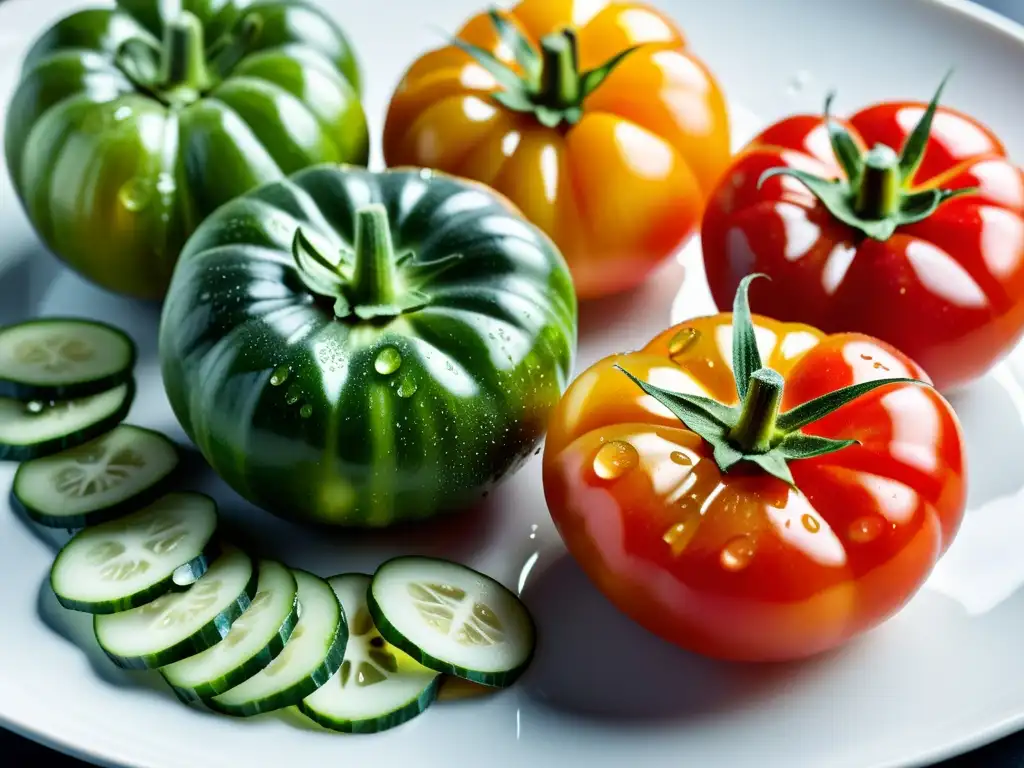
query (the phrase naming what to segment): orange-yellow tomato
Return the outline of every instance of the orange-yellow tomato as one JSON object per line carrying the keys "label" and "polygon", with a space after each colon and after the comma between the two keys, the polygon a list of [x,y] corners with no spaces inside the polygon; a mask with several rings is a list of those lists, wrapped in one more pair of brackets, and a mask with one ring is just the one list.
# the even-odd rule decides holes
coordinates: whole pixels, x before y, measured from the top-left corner
{"label": "orange-yellow tomato", "polygon": [[[562,124],[548,128],[533,111],[511,109],[498,100],[507,89],[484,65],[457,45],[428,52],[408,69],[391,102],[383,139],[386,163],[434,168],[489,184],[514,202],[526,216],[550,235],[568,260],[580,299],[598,298],[635,287],[692,235],[703,211],[705,198],[730,160],[728,120],[722,92],[708,69],[689,51],[678,27],[661,13],[641,3],[586,0],[524,0],[511,10],[496,12],[542,57],[545,39],[569,29],[575,32],[577,75],[598,69],[631,47],[640,46],[617,63],[606,80],[575,104],[576,111]],[[469,20],[457,37],[489,52],[520,76],[527,77],[513,50],[486,12]],[[558,80],[549,70],[539,80],[550,83]],[[530,96],[544,103],[544,93]],[[546,57],[542,68],[553,69]]]}
{"label": "orange-yellow tomato", "polygon": [[[841,645],[893,616],[916,594],[959,530],[966,504],[965,453],[962,430],[951,405],[933,388],[907,382],[886,384],[810,424],[804,434],[859,443],[828,454],[789,462],[794,487],[746,462],[722,473],[710,445],[615,368],[616,364],[654,386],[737,404],[730,354],[732,315],[722,313],[668,329],[637,352],[607,357],[576,378],[552,416],[544,453],[544,489],[551,515],[570,553],[597,587],[626,614],[659,636],[702,655],[741,661],[777,661],[804,658]],[[923,370],[895,348],[862,334],[826,335],[807,325],[782,323],[755,314],[754,322],[765,364],[786,378],[782,405],[784,412],[844,387],[892,377],[928,380]]]}

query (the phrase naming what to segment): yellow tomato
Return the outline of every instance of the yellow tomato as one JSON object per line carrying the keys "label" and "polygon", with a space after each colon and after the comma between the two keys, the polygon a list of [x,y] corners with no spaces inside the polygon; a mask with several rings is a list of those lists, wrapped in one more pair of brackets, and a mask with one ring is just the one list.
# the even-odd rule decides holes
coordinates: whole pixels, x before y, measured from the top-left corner
{"label": "yellow tomato", "polygon": [[434,168],[489,184],[510,199],[555,241],[570,265],[580,299],[599,298],[635,287],[695,232],[707,195],[730,159],[728,119],[722,92],[707,68],[689,52],[680,30],[661,13],[641,3],[586,0],[525,0],[510,10],[479,14],[465,25],[452,45],[427,53],[410,67],[392,99],[383,140],[387,164]]}

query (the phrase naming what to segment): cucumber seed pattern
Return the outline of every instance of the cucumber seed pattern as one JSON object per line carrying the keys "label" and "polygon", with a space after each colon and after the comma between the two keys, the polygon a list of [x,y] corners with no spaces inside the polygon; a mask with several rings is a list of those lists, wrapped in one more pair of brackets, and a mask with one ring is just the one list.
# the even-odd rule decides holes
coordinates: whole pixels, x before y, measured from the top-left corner
{"label": "cucumber seed pattern", "polygon": [[467,592],[461,588],[444,584],[422,584],[410,583],[407,588],[418,611],[427,624],[443,634],[451,636],[462,645],[488,646],[505,642],[505,630],[495,612],[485,604],[469,600]]}
{"label": "cucumber seed pattern", "polygon": [[108,447],[102,443],[98,445],[84,447],[76,451],[68,451],[68,459],[73,465],[60,468],[54,473],[53,484],[57,491],[65,496],[81,498],[108,491],[120,485],[136,471],[145,467],[145,461],[139,453],[129,448],[121,448],[108,458]]}
{"label": "cucumber seed pattern", "polygon": [[151,627],[165,629],[196,618],[206,612],[217,602],[221,581],[216,579],[208,580],[201,579],[185,593],[167,594],[139,608],[143,615],[152,618]]}
{"label": "cucumber seed pattern", "polygon": [[94,348],[83,340],[76,338],[67,338],[60,335],[53,335],[40,338],[26,339],[16,346],[13,353],[16,360],[23,364],[35,366],[49,373],[63,373],[68,371],[76,364],[89,361],[95,354]]}
{"label": "cucumber seed pattern", "polygon": [[[347,688],[351,682],[358,687],[365,687],[384,682],[389,675],[398,672],[398,661],[390,646],[386,643],[377,630],[367,609],[363,606],[356,614],[351,626],[352,637],[361,639],[361,643],[351,643],[346,651],[346,658],[341,667],[339,677],[341,688]],[[365,654],[365,658],[359,658]]]}

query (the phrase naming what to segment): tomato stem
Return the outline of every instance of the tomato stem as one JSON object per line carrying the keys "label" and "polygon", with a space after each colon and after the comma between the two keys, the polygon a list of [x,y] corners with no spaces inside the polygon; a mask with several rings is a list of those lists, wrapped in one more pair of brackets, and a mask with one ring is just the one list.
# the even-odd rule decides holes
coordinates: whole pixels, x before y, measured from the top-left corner
{"label": "tomato stem", "polygon": [[349,300],[356,306],[382,306],[394,304],[396,299],[396,260],[387,209],[381,204],[370,204],[355,210],[354,269],[348,293]]}
{"label": "tomato stem", "polygon": [[546,36],[540,42],[542,62],[540,88],[537,101],[553,109],[564,109],[578,105],[581,99],[581,79],[578,61],[578,40],[573,30],[566,29]]}
{"label": "tomato stem", "polygon": [[190,103],[198,99],[211,83],[205,55],[203,25],[193,13],[183,11],[173,20],[167,23],[164,34],[161,82],[161,89],[170,101],[181,103]]}
{"label": "tomato stem", "polygon": [[749,383],[738,420],[728,433],[729,440],[745,453],[765,453],[771,449],[773,439],[776,435],[776,427],[784,386],[784,380],[778,372],[768,368],[761,368],[750,376]]}
{"label": "tomato stem", "polygon": [[863,165],[856,189],[854,208],[858,216],[867,220],[879,220],[893,215],[899,208],[902,192],[902,176],[899,166],[899,157],[894,150],[884,144],[878,144],[863,156]]}

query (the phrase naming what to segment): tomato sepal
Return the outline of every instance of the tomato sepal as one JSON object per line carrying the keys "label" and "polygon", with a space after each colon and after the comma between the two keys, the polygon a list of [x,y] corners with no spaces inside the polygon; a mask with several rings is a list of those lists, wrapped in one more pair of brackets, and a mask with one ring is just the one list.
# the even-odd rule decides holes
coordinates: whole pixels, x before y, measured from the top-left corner
{"label": "tomato sepal", "polygon": [[574,125],[582,119],[584,100],[599,88],[616,68],[629,56],[644,45],[635,45],[620,51],[600,66],[581,72],[579,64],[579,45],[575,31],[569,27],[547,35],[540,40],[539,50],[511,23],[494,9],[488,15],[500,38],[512,51],[521,74],[482,47],[456,37],[450,42],[469,55],[495,79],[500,89],[490,96],[509,111],[533,114],[542,125],[549,128],[556,128],[563,123]]}
{"label": "tomato sepal", "polygon": [[777,167],[766,170],[757,181],[759,190],[769,179],[778,176],[788,176],[801,182],[836,219],[872,239],[883,242],[889,239],[899,227],[919,222],[931,216],[944,202],[955,197],[977,192],[977,187],[914,190],[914,177],[922,162],[940,96],[951,73],[945,77],[898,154],[893,148],[879,143],[863,154],[847,129],[831,118],[831,103],[835,94],[830,93],[825,101],[824,118],[835,158],[846,178],[826,178],[798,168]]}
{"label": "tomato sepal", "polygon": [[739,406],[730,406],[710,398],[663,389],[640,379],[619,365],[614,366],[680,420],[687,429],[698,435],[712,447],[714,460],[723,474],[744,461],[757,465],[768,474],[796,488],[788,462],[825,455],[858,444],[857,440],[838,440],[804,434],[800,430],[872,391],[894,384],[915,384],[930,386],[927,382],[916,379],[895,377],[859,382],[827,393],[779,414],[785,382],[781,373],[762,365],[748,299],[749,284],[762,274],[752,274],[741,281],[734,300],[732,348],[736,389],[741,402]]}

